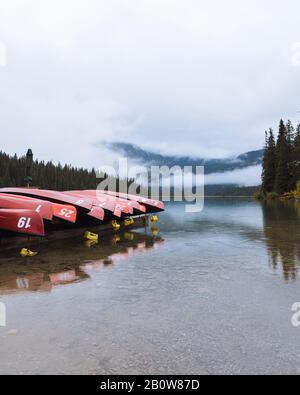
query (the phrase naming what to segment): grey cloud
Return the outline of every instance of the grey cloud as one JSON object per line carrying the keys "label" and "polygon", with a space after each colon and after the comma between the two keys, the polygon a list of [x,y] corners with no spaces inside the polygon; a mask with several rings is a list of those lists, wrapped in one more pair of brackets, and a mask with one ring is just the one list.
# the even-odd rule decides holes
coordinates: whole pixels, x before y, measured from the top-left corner
{"label": "grey cloud", "polygon": [[10,153],[23,153],[29,145],[39,157],[88,166],[99,166],[113,158],[94,144],[99,140],[126,141],[167,153],[187,154],[205,157],[224,157],[262,147],[264,129],[276,125],[280,117],[296,119],[299,108],[300,68],[293,63],[292,45],[300,40],[299,21],[300,3],[295,0],[236,1],[154,0],[55,0],[41,2],[37,0],[11,0],[1,4],[0,21],[0,41],[6,45],[7,65],[0,68],[0,109],[1,149]]}

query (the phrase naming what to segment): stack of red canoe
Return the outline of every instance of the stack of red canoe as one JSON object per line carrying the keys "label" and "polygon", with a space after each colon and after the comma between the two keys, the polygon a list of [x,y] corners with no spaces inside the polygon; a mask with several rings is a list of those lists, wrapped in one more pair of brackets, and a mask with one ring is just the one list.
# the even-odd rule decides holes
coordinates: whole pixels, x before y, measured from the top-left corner
{"label": "stack of red canoe", "polygon": [[92,224],[107,222],[114,219],[118,219],[145,214],[158,212],[164,210],[164,204],[159,201],[144,198],[139,196],[107,191],[89,190],[79,191],[69,191],[61,192],[46,190],[23,188],[2,188],[0,191],[0,230],[8,231],[18,233],[41,236],[45,236],[45,223],[60,222],[66,222],[78,225]]}

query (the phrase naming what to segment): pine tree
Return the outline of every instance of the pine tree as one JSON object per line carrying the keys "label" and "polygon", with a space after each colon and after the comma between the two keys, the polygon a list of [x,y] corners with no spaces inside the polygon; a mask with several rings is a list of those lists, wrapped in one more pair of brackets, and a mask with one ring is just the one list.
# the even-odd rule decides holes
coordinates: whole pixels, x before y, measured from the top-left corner
{"label": "pine tree", "polygon": [[264,154],[263,161],[262,186],[262,190],[264,194],[274,191],[276,176],[276,145],[273,130],[271,128],[266,134]]}
{"label": "pine tree", "polygon": [[295,149],[294,145],[295,135],[295,130],[291,121],[289,119],[286,125],[287,136],[288,150],[288,190],[286,191],[291,191],[295,189],[297,180],[295,178]]}
{"label": "pine tree", "polygon": [[280,195],[288,191],[290,182],[289,183],[290,171],[290,149],[287,129],[282,119],[279,126],[279,131],[276,148],[276,170],[275,191]]}
{"label": "pine tree", "polygon": [[296,129],[296,132],[294,142],[294,181],[296,185],[299,180],[300,182],[300,123],[299,123]]}

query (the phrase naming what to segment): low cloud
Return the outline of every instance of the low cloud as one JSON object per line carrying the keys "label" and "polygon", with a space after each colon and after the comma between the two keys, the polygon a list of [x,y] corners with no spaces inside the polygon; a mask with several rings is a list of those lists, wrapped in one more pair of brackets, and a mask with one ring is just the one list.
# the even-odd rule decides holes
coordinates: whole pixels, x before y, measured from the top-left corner
{"label": "low cloud", "polygon": [[208,185],[231,184],[236,184],[242,186],[256,186],[261,184],[261,173],[262,169],[261,166],[253,166],[244,169],[236,170],[228,172],[210,174],[205,176],[205,184]]}

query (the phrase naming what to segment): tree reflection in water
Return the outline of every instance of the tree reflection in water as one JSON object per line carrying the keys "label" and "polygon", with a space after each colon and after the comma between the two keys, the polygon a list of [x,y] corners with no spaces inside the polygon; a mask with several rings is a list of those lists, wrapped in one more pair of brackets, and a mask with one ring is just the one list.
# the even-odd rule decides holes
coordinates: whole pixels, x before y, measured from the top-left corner
{"label": "tree reflection in water", "polygon": [[280,265],[282,265],[284,278],[288,281],[296,278],[298,269],[300,265],[300,203],[293,201],[282,202],[274,201],[262,203],[263,217],[264,231],[265,241],[270,259],[270,263],[275,270]]}

